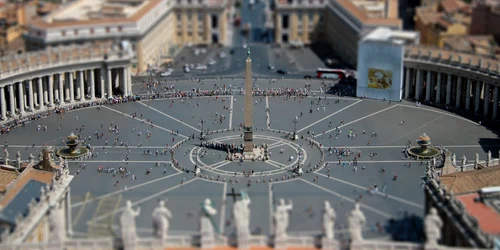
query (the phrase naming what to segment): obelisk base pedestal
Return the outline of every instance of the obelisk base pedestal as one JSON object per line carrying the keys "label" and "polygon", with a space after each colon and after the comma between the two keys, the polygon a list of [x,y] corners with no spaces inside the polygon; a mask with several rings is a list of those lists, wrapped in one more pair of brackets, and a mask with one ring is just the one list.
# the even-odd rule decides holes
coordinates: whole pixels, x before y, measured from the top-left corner
{"label": "obelisk base pedestal", "polygon": [[249,160],[256,161],[256,160],[260,161],[264,160],[264,149],[258,148],[253,148],[253,151],[249,152],[245,151],[242,153],[240,157],[242,157],[243,160]]}

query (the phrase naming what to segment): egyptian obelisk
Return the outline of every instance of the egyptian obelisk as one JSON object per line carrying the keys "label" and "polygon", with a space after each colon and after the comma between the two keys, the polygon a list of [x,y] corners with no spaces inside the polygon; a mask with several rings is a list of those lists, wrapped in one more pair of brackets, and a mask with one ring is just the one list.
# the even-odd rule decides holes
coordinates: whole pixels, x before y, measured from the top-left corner
{"label": "egyptian obelisk", "polygon": [[245,86],[244,121],[244,153],[253,153],[253,126],[252,122],[253,118],[252,95],[253,92],[252,87],[252,71],[251,67],[250,48],[248,48],[247,53],[246,65],[245,82]]}

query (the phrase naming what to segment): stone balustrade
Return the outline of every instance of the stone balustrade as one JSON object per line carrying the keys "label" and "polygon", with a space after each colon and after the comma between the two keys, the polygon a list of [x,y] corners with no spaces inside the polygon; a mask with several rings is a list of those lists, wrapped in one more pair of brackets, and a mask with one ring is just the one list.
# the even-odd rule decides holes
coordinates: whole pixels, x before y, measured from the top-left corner
{"label": "stone balustrade", "polygon": [[44,51],[29,52],[21,55],[15,54],[0,58],[0,79],[10,77],[14,75],[28,73],[28,72],[42,69],[96,60],[101,62],[105,57],[107,61],[117,58],[123,58],[128,56],[128,54],[121,50],[112,48],[112,44],[104,43],[97,46],[70,46],[54,48],[50,48]]}

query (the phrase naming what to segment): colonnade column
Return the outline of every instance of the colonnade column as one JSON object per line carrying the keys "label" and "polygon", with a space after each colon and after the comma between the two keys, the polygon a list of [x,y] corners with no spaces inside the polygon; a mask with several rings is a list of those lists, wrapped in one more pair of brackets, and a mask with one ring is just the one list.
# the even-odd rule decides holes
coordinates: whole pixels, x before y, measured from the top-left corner
{"label": "colonnade column", "polygon": [[107,71],[104,70],[106,69],[101,69],[100,72],[100,84],[101,94],[101,98],[104,99],[105,97],[104,92],[105,94],[105,85],[106,79],[104,77]]}
{"label": "colonnade column", "polygon": [[123,80],[122,78],[123,87],[122,92],[123,90],[123,96],[128,96],[128,79],[129,81],[128,74],[128,69],[129,68],[125,67],[123,69]]}
{"label": "colonnade column", "polygon": [[462,79],[459,75],[457,81],[456,98],[456,107],[459,108],[460,106],[462,92],[461,83]]}
{"label": "colonnade column", "polygon": [[24,86],[23,82],[19,82],[18,85],[18,89],[19,99],[18,97],[19,107],[20,113],[23,114],[25,113],[24,106]]}
{"label": "colonnade column", "polygon": [[127,66],[127,77],[126,75],[127,81],[128,87],[127,87],[129,95],[133,95],[132,84],[132,77],[131,73],[130,66]]}
{"label": "colonnade column", "polygon": [[7,119],[6,112],[6,100],[5,96],[4,87],[2,87],[4,86],[0,87],[0,92],[1,108],[1,113],[2,119]]}
{"label": "colonnade column", "polygon": [[9,86],[8,84],[9,90],[9,97],[10,107],[9,111],[10,111],[12,117],[14,117],[16,108],[15,104],[14,89],[14,84],[10,84]]}
{"label": "colonnade column", "polygon": [[436,103],[439,104],[441,103],[441,73],[439,72],[437,72],[437,82],[436,99]]}
{"label": "colonnade column", "polygon": [[405,89],[405,99],[408,99],[409,98],[410,86],[411,86],[410,81],[410,68],[406,68],[406,72]]}
{"label": "colonnade column", "polygon": [[44,101],[43,92],[44,94],[43,87],[43,83],[42,78],[38,78],[38,94],[39,102],[38,100],[39,108],[42,109],[44,108]]}
{"label": "colonnade column", "polygon": [[90,89],[91,95],[91,100],[95,100],[95,80],[94,69],[91,69],[90,72],[89,80],[91,91]]}
{"label": "colonnade column", "polygon": [[49,103],[51,107],[54,105],[54,98],[53,83],[54,85],[53,78],[54,77],[53,75],[49,75],[48,78],[48,87]]}
{"label": "colonnade column", "polygon": [[57,74],[59,82],[59,93],[60,99],[59,103],[62,104],[63,104],[65,100],[64,99],[64,87],[62,79],[62,75],[61,74]]}
{"label": "colonnade column", "polygon": [[29,80],[27,81],[28,85],[28,88],[29,100],[28,100],[30,111],[34,111],[34,102],[33,85],[33,80]]}
{"label": "colonnade column", "polygon": [[485,83],[485,86],[483,94],[483,98],[484,106],[483,113],[486,117],[488,115],[489,107],[489,95],[490,85],[489,83]]}
{"label": "colonnade column", "polygon": [[66,75],[68,75],[68,79],[67,80],[69,84],[69,91],[70,103],[73,103],[74,101],[74,83],[75,85],[73,74],[75,72],[70,72]]}
{"label": "colonnade column", "polygon": [[426,84],[426,94],[425,99],[426,101],[430,101],[430,95],[431,91],[430,93],[431,87],[431,72],[429,71],[427,71]]}
{"label": "colonnade column", "polygon": [[498,109],[498,86],[495,86],[494,90],[493,88],[493,111],[491,115],[494,121],[497,117]]}
{"label": "colonnade column", "polygon": [[108,69],[107,72],[107,82],[108,86],[107,84],[108,90],[108,97],[112,97],[112,86],[113,88],[112,84],[113,80],[112,82],[112,69]]}
{"label": "colonnade column", "polygon": [[492,118],[495,119],[497,118],[498,107],[499,95],[499,90],[498,86],[495,86],[493,92],[493,107]]}
{"label": "colonnade column", "polygon": [[447,77],[446,94],[446,103],[444,104],[449,105],[450,105],[451,101],[451,74],[448,74]]}
{"label": "colonnade column", "polygon": [[471,94],[470,96],[471,90],[471,80],[469,79],[467,79],[467,83],[466,96],[466,110],[470,110],[470,98]]}
{"label": "colonnade column", "polygon": [[83,71],[79,71],[78,74],[80,75],[78,75],[80,91],[80,99],[81,101],[85,100],[85,96],[84,79],[84,75]]}
{"label": "colonnade column", "polygon": [[420,89],[422,86],[422,71],[423,70],[417,69],[417,81],[415,85],[415,100],[420,100]]}
{"label": "colonnade column", "polygon": [[474,95],[475,101],[475,107],[474,111],[475,113],[479,112],[480,99],[481,89],[481,83],[480,81],[476,81],[476,90]]}

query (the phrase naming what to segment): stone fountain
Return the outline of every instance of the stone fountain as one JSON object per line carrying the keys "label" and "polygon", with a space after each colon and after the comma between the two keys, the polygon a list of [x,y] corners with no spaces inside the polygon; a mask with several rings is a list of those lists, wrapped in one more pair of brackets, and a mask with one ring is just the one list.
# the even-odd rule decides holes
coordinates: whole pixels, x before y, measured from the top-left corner
{"label": "stone fountain", "polygon": [[67,137],[67,140],[65,144],[66,144],[67,148],[60,149],[57,153],[57,155],[63,158],[68,159],[73,159],[82,157],[88,154],[89,150],[85,147],[79,146],[80,142],[78,139],[78,136],[77,136],[72,133]]}
{"label": "stone fountain", "polygon": [[410,147],[408,150],[408,154],[412,156],[416,157],[419,159],[430,159],[435,157],[439,155],[441,151],[432,146],[431,141],[429,135],[428,137],[425,133],[420,136],[419,137],[417,141],[418,146]]}

